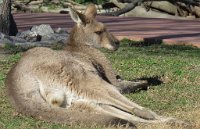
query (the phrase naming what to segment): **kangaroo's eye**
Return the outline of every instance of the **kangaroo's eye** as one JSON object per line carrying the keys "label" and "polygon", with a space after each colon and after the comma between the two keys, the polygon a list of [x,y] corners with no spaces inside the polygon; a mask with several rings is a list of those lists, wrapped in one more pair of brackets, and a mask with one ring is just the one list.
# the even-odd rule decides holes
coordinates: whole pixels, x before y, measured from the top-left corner
{"label": "kangaroo's eye", "polygon": [[103,31],[96,31],[95,33],[99,35],[103,33]]}

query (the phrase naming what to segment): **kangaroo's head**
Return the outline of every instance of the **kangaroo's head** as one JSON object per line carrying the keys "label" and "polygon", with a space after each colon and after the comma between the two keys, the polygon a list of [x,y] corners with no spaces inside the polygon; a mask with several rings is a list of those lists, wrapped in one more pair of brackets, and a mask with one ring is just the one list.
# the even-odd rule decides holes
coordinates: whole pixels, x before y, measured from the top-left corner
{"label": "kangaroo's head", "polygon": [[71,17],[76,24],[71,31],[68,43],[70,44],[81,45],[88,45],[92,47],[98,48],[102,47],[111,50],[117,50],[119,46],[119,42],[112,34],[108,32],[104,24],[100,22],[96,21],[95,16],[96,18],[97,12],[96,8],[94,4],[89,4],[84,14],[82,14],[73,9],[70,9],[70,13]]}

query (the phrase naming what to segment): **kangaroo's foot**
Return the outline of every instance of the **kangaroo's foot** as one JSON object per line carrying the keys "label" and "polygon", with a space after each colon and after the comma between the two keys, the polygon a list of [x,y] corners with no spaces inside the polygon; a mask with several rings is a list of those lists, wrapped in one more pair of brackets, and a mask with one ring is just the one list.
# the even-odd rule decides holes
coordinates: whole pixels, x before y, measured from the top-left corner
{"label": "kangaroo's foot", "polygon": [[147,110],[143,109],[142,110],[137,108],[134,108],[133,110],[133,114],[141,118],[148,120],[155,120],[156,119],[154,115],[155,114],[153,114]]}

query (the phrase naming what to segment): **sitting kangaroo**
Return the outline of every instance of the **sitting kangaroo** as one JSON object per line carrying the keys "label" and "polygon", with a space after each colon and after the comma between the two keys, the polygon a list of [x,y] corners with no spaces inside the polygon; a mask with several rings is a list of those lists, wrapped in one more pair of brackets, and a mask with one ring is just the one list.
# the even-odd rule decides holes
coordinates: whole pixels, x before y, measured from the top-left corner
{"label": "sitting kangaroo", "polygon": [[119,45],[119,41],[111,34],[107,31],[105,25],[95,20],[97,12],[94,4],[89,4],[84,14],[82,14],[70,8],[70,13],[71,17],[76,24],[72,29],[64,50],[56,51],[49,48],[45,48],[39,47],[31,49],[24,53],[20,60],[9,72],[6,79],[6,85],[10,101],[17,110],[23,114],[35,117],[39,119],[62,123],[72,124],[77,122],[90,125],[92,123],[102,124],[104,125],[124,121],[134,124],[141,123],[157,123],[180,122],[173,118],[165,117],[157,115],[156,113],[136,104],[125,97],[119,92],[128,87],[137,88],[142,87],[147,84],[144,82],[138,82],[126,81],[119,78],[112,68],[109,61],[106,58],[97,48],[103,47],[113,51],[118,49]]}

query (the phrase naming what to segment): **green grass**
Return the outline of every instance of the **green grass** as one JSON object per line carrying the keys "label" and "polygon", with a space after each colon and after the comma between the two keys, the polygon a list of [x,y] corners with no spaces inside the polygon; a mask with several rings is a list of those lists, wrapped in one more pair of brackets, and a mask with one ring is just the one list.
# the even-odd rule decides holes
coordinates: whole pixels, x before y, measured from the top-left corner
{"label": "green grass", "polygon": [[[125,95],[135,102],[139,104],[149,108],[161,114],[175,116],[182,119],[186,119],[192,122],[198,122],[196,115],[190,112],[195,111],[200,112],[199,108],[200,104],[200,49],[190,47],[182,46],[168,46],[160,44],[147,46],[143,45],[139,45],[138,42],[133,42],[124,40],[119,50],[115,52],[111,52],[103,50],[108,58],[110,59],[113,65],[123,78],[130,80],[140,78],[149,78],[156,77],[160,80],[165,82],[159,85],[150,87],[150,89],[146,91],[140,91],[135,93],[127,94]],[[55,124],[37,120],[16,113],[14,109],[9,105],[5,92],[5,87],[4,82],[6,74],[11,67],[15,62],[20,59],[20,53],[13,55],[11,55],[3,59],[0,58],[0,124],[0,128],[6,128],[13,129],[24,128],[28,129],[37,128],[50,128],[54,129],[63,128],[82,128],[82,126],[71,127],[64,124]]]}

